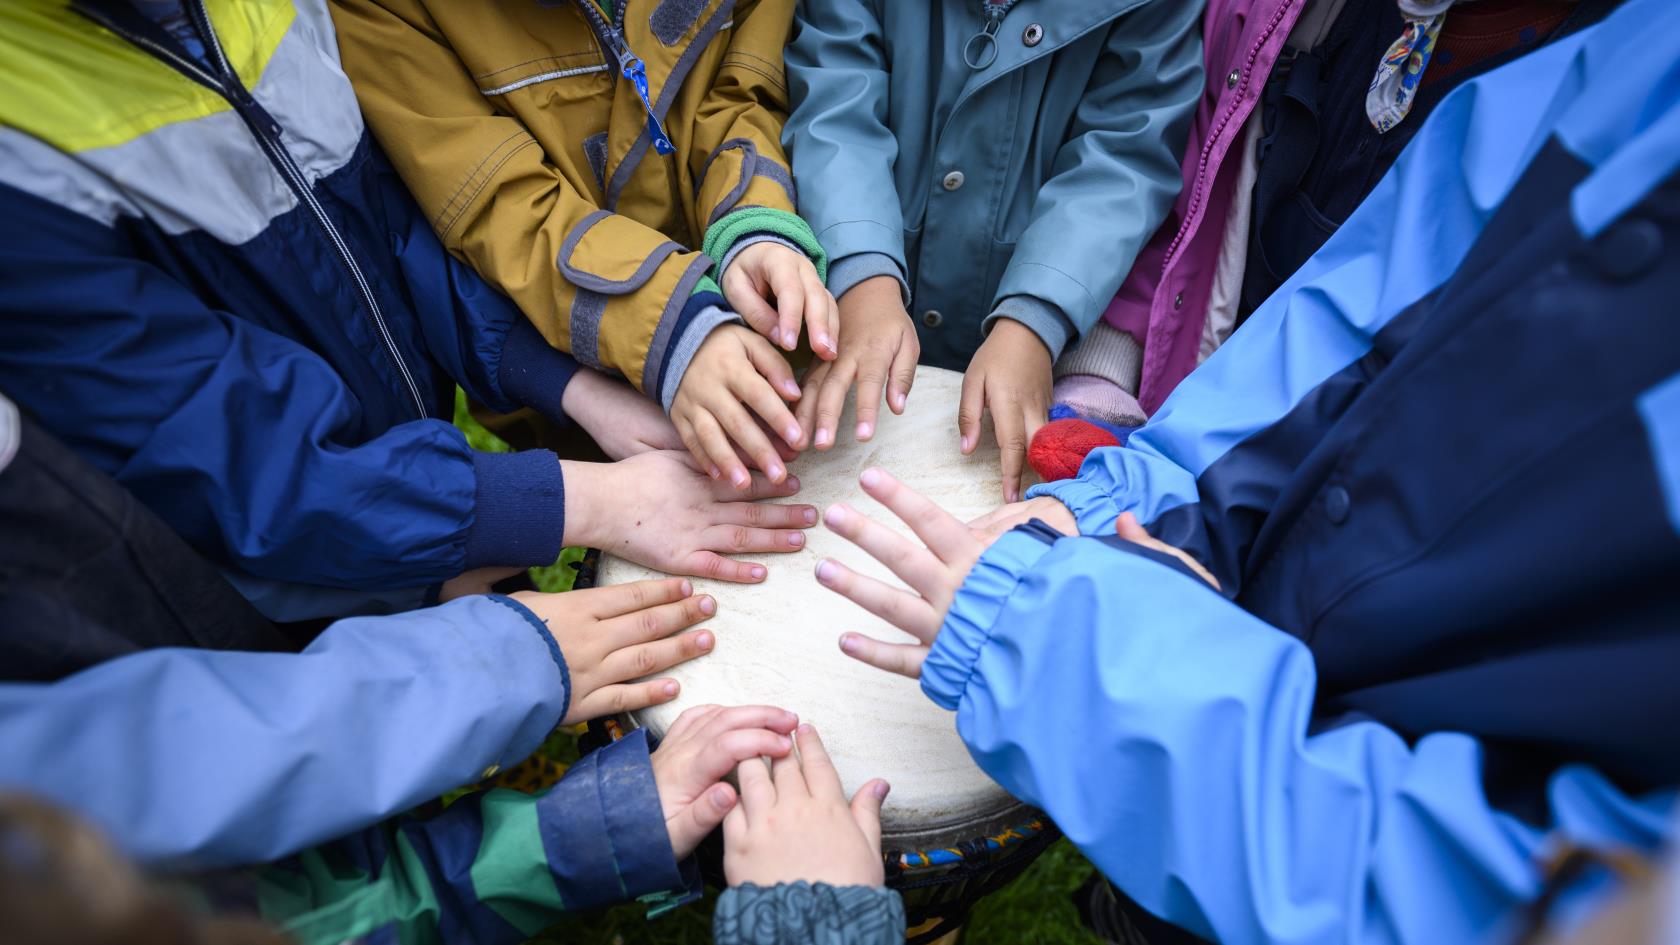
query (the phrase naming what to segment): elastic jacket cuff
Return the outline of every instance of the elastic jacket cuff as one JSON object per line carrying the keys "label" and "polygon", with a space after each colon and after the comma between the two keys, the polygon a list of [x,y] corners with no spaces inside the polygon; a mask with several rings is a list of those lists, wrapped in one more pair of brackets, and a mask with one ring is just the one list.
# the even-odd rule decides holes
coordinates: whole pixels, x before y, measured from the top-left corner
{"label": "elastic jacket cuff", "polygon": [[1036,519],[1005,534],[990,546],[974,565],[957,592],[922,667],[921,688],[930,699],[947,710],[956,709],[997,618],[1018,582],[1051,547],[1060,534]]}
{"label": "elastic jacket cuff", "polygon": [[550,420],[563,426],[570,425],[562,405],[565,389],[578,370],[578,362],[550,345],[537,329],[524,318],[518,318],[508,331],[498,367],[498,382],[504,395],[514,402],[534,409]]}
{"label": "elastic jacket cuff", "polygon": [[898,892],[882,887],[856,886],[837,887],[800,881],[767,887],[745,884],[725,890],[718,899],[713,916],[713,932],[715,945],[779,945],[790,942],[823,943],[827,945],[901,945],[905,941],[906,923],[902,900]]}
{"label": "elastic jacket cuff", "polygon": [[988,333],[999,318],[1008,318],[1021,323],[1034,332],[1046,346],[1053,361],[1059,357],[1074,333],[1073,326],[1059,308],[1049,303],[1031,296],[1016,295],[1002,299],[988,316],[982,322],[982,333]]}
{"label": "elastic jacket cuff", "polygon": [[773,235],[794,244],[812,261],[820,278],[826,281],[828,260],[827,254],[807,223],[797,215],[786,211],[763,207],[750,207],[732,211],[706,229],[702,253],[713,259],[721,259],[728,255],[735,243],[748,236],[759,234]]}
{"label": "elastic jacket cuff", "polygon": [[467,532],[464,571],[487,566],[524,567],[553,565],[562,548],[565,509],[563,476],[557,455],[547,450],[532,450],[514,453],[472,453],[476,492],[473,521]]}
{"label": "elastic jacket cuff", "polygon": [[683,378],[698,349],[713,330],[725,324],[742,323],[741,317],[727,308],[722,296],[707,293],[694,295],[687,304],[673,342],[667,350],[668,362],[662,370],[662,381],[659,391],[659,401],[664,410],[669,413]]}
{"label": "elastic jacket cuff", "polygon": [[[1049,496],[1063,503],[1075,516],[1078,530],[1081,535],[1105,536],[1113,533],[1118,516],[1122,510],[1109,493],[1081,476],[1039,484],[1028,488],[1027,497]],[[1090,460],[1091,454],[1087,454],[1086,463]]]}
{"label": "elastic jacket cuff", "polygon": [[638,730],[581,758],[538,803],[538,825],[551,876],[568,910],[597,907],[662,893],[686,892],[689,887],[674,856],[652,772],[645,730]]}
{"label": "elastic jacket cuff", "polygon": [[890,276],[898,283],[902,302],[908,308],[911,300],[910,289],[903,271],[889,254],[875,252],[862,252],[843,257],[830,265],[827,285],[831,293],[837,299],[862,282],[878,276]]}

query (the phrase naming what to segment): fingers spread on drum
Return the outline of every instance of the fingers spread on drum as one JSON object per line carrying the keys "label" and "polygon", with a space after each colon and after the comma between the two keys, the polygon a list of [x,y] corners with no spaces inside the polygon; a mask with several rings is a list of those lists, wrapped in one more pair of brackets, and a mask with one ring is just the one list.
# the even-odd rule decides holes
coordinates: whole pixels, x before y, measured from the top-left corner
{"label": "fingers spread on drum", "polygon": [[653,640],[659,640],[711,617],[716,613],[716,601],[708,595],[698,595],[620,615],[605,622],[606,640],[616,648]]}
{"label": "fingers spread on drum", "polygon": [[802,548],[805,542],[803,533],[797,530],[784,530],[753,528],[743,525],[719,525],[706,529],[701,538],[709,548],[728,554],[747,553],[787,553]]}
{"label": "fingers spread on drum", "polygon": [[[690,581],[680,578],[637,581],[626,584],[585,590],[580,593],[588,596],[585,602],[592,615],[601,619],[613,618],[684,599],[694,592]],[[570,604],[573,595],[566,595]]]}
{"label": "fingers spread on drum", "polygon": [[715,637],[710,630],[702,630],[615,650],[603,661],[602,671],[615,682],[650,676],[710,652],[715,644]]}
{"label": "fingers spread on drum", "polygon": [[977,558],[976,542],[964,524],[929,499],[902,483],[885,470],[870,467],[860,475],[859,481],[865,492],[883,504],[907,525],[936,554],[947,563],[958,561],[972,551]]}
{"label": "fingers spread on drum", "polygon": [[942,621],[942,613],[921,596],[888,585],[881,581],[857,573],[848,567],[831,559],[825,559],[816,567],[816,577],[820,583],[922,641],[931,643]]}
{"label": "fingers spread on drum", "polygon": [[833,531],[855,544],[882,563],[914,589],[925,596],[936,586],[943,567],[938,558],[926,548],[862,514],[845,504],[836,504],[825,510],[824,523]]}
{"label": "fingers spread on drum", "polygon": [[572,724],[619,713],[639,710],[671,701],[680,693],[680,686],[675,680],[664,678],[634,683],[608,685],[588,693],[573,705],[562,720],[563,724]]}
{"label": "fingers spread on drum", "polygon": [[922,665],[930,649],[928,645],[886,643],[858,633],[842,634],[839,643],[841,650],[849,656],[874,667],[914,679],[920,677]]}
{"label": "fingers spread on drum", "polygon": [[803,504],[767,504],[742,502],[724,504],[718,511],[718,521],[723,524],[742,525],[765,529],[801,529],[814,526],[817,520],[817,511],[814,506]]}
{"label": "fingers spread on drum", "polygon": [[749,502],[763,499],[788,497],[796,493],[801,486],[797,477],[790,475],[781,483],[773,483],[761,475],[753,474],[744,493],[738,490],[724,491],[727,487],[719,486],[714,494],[719,501],[731,503],[744,501]]}

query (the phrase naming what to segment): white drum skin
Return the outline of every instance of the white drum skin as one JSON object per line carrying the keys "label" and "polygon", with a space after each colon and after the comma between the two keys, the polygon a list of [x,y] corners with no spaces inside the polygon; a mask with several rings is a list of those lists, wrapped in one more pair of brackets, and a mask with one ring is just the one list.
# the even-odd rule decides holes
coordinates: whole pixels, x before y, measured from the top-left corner
{"label": "white drum skin", "polygon": [[[796,553],[749,556],[767,566],[768,580],[756,586],[695,579],[696,592],[715,596],[719,610],[706,625],[716,633],[715,651],[669,672],[683,687],[676,701],[634,714],[636,722],[658,737],[686,707],[704,704],[769,704],[789,709],[817,728],[834,760],[848,795],[872,777],[883,777],[893,786],[882,813],[886,842],[935,840],[946,830],[994,821],[1018,804],[975,765],[955,730],[954,715],[936,706],[921,692],[919,682],[869,667],[841,653],[837,640],[843,631],[858,631],[883,640],[914,642],[912,638],[817,583],[813,572],[818,561],[830,556],[863,573],[903,585],[866,554],[820,524],[806,531],[807,545]],[[858,475],[871,466],[883,467],[966,522],[1001,505],[999,453],[989,428],[972,456],[960,454],[956,421],[962,375],[942,369],[920,366],[903,417],[881,407],[875,437],[864,443],[855,442],[855,409],[849,406],[839,426],[838,444],[825,453],[809,449],[789,466],[801,483],[800,493],[788,501],[810,503],[820,511],[841,501],[908,535],[907,528],[859,488]],[[665,575],[603,555],[597,583],[604,586]]]}

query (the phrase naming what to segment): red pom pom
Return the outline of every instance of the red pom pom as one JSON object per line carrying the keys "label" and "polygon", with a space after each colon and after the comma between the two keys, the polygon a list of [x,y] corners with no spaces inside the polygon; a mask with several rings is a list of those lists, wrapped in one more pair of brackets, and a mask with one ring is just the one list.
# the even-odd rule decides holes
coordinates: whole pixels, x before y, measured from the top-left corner
{"label": "red pom pom", "polygon": [[1045,482],[1074,478],[1086,456],[1095,448],[1120,445],[1114,434],[1098,426],[1080,419],[1059,419],[1048,423],[1037,431],[1029,445],[1028,462]]}

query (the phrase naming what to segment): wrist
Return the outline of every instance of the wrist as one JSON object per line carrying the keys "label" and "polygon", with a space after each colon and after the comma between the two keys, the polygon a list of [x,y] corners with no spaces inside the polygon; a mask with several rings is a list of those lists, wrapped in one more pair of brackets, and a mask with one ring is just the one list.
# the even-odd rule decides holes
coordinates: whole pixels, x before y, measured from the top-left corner
{"label": "wrist", "polygon": [[610,501],[603,501],[605,494],[602,487],[606,479],[602,473],[612,464],[559,460],[566,486],[563,544],[567,546],[600,547],[605,527],[604,520],[613,505]]}
{"label": "wrist", "polygon": [[846,301],[869,306],[891,306],[903,309],[903,301],[898,280],[889,275],[877,275],[862,280],[845,291],[837,301]]}

